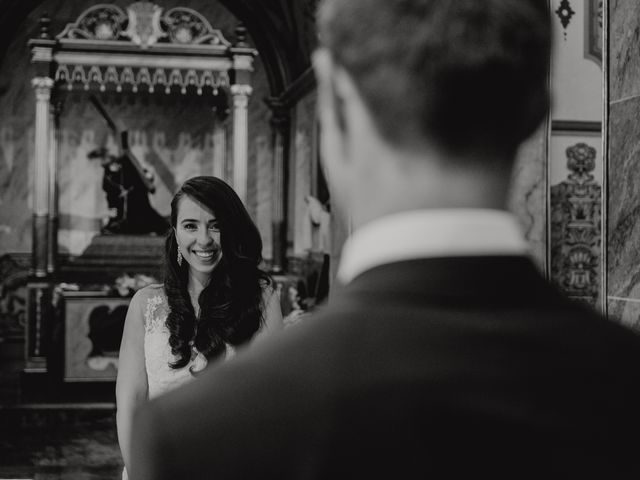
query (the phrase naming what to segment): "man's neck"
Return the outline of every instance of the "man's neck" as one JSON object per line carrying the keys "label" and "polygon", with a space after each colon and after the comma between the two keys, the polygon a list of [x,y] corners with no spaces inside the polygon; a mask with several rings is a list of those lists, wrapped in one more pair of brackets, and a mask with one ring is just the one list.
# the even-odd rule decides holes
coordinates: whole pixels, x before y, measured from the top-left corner
{"label": "man's neck", "polygon": [[420,162],[415,159],[390,159],[382,165],[391,165],[380,174],[370,175],[359,189],[354,191],[352,221],[354,228],[381,217],[407,211],[428,209],[479,208],[505,210],[509,183],[509,172],[499,172],[489,169],[475,168],[459,169],[438,167],[441,163]]}

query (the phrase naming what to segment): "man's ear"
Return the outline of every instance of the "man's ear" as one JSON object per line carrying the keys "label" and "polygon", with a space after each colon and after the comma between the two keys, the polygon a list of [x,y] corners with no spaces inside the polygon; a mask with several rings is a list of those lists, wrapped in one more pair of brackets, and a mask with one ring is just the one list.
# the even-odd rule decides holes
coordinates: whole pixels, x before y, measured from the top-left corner
{"label": "man's ear", "polygon": [[311,58],[315,74],[319,84],[321,83],[324,84],[326,79],[330,76],[331,71],[333,67],[333,62],[332,57],[329,51],[325,48],[320,47],[313,52]]}
{"label": "man's ear", "polygon": [[315,73],[318,84],[318,95],[319,111],[321,115],[327,115],[326,119],[331,119],[342,133],[346,132],[347,125],[345,114],[344,94],[341,81],[344,73],[340,67],[335,63],[330,52],[324,48],[319,48],[313,53],[312,60]]}

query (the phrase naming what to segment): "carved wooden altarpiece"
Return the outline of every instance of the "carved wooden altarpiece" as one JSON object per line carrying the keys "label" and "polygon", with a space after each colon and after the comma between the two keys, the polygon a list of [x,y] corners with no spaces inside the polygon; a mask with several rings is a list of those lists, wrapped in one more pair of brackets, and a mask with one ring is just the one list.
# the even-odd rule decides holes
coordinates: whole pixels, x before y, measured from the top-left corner
{"label": "carved wooden altarpiece", "polygon": [[192,9],[180,7],[165,10],[152,2],[138,1],[123,9],[115,5],[101,4],[89,8],[54,38],[49,31],[50,20],[46,17],[41,18],[39,36],[29,41],[34,69],[32,84],[35,91],[35,151],[34,155],[32,275],[28,288],[26,347],[26,372],[47,372],[47,360],[50,356],[53,314],[52,302],[54,285],[63,281],[58,272],[57,226],[58,222],[57,158],[60,105],[66,91],[147,93],[209,96],[218,94],[222,88],[232,100],[233,135],[233,186],[243,200],[246,196],[248,128],[247,106],[252,92],[251,79],[254,58],[257,52],[246,43],[246,30],[240,25],[236,30],[236,41],[232,44],[200,14]]}

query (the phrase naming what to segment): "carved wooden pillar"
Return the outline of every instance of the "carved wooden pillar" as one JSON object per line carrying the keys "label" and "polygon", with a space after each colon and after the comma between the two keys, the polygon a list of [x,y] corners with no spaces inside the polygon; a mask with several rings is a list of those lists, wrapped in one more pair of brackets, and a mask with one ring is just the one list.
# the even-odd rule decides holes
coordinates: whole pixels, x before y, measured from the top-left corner
{"label": "carved wooden pillar", "polygon": [[25,364],[24,371],[28,373],[43,373],[47,372],[47,358],[49,351],[50,339],[52,291],[51,283],[46,281],[42,282],[30,281],[27,286],[27,323],[25,335]]}
{"label": "carved wooden pillar", "polygon": [[57,99],[54,103],[50,111],[50,115],[49,160],[48,164],[49,184],[49,211],[48,234],[47,251],[48,255],[47,260],[47,272],[50,274],[55,274],[57,267],[58,244],[57,240],[58,230],[58,168],[59,130],[59,117],[61,112],[62,104],[61,100]]}
{"label": "carved wooden pillar", "polygon": [[35,129],[34,183],[33,208],[33,227],[32,262],[34,275],[41,278],[47,276],[48,245],[49,239],[48,231],[49,219],[49,208],[50,198],[49,194],[50,180],[49,172],[50,158],[50,104],[51,90],[53,86],[53,80],[48,77],[35,77],[31,82],[35,90],[36,102]]}
{"label": "carved wooden pillar", "polygon": [[51,95],[54,84],[52,77],[53,49],[56,43],[49,34],[50,19],[44,15],[40,21],[40,32],[38,38],[29,41],[32,54],[32,63],[34,67],[34,75],[31,81],[35,96],[35,142],[33,180],[32,188],[33,208],[32,241],[32,276],[27,287],[27,318],[25,352],[25,372],[46,372],[49,338],[52,284],[49,273],[51,240],[49,229],[52,198],[51,196],[52,172],[52,141]]}
{"label": "carved wooden pillar", "polygon": [[233,186],[242,201],[246,203],[247,199],[248,131],[248,103],[253,90],[251,86],[251,74],[253,70],[253,60],[255,52],[246,42],[246,29],[240,24],[236,29],[236,43],[231,49],[233,64],[231,72],[232,85],[230,90],[233,100]]}
{"label": "carved wooden pillar", "polygon": [[248,154],[248,104],[250,96],[252,92],[252,87],[248,85],[232,85],[231,90],[233,101],[233,186],[236,192],[242,201],[246,204],[247,184]]}

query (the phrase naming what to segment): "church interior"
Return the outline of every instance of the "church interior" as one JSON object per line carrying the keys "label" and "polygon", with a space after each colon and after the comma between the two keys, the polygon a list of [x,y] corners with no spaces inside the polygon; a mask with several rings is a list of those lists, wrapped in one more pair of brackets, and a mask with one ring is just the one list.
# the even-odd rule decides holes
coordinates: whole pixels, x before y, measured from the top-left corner
{"label": "church interior", "polygon": [[[334,209],[320,162],[316,85],[309,59],[317,43],[314,15],[318,0],[175,0],[94,2],[90,0],[0,0],[0,286],[0,478],[118,479],[123,469],[115,431],[115,382],[124,317],[132,294],[146,284],[161,282],[164,233],[172,195],[185,180],[196,175],[214,175],[230,183],[243,201],[262,236],[264,267],[276,281],[285,322],[294,322],[330,296],[342,245],[349,234],[348,214]],[[640,329],[640,256],[634,239],[640,235],[639,189],[633,172],[640,159],[639,39],[626,34],[640,28],[640,5],[633,2],[605,2],[601,0],[548,0],[555,35],[550,78],[553,106],[545,123],[518,152],[509,205],[519,219],[539,269],[570,297],[605,314],[610,320]]]}

